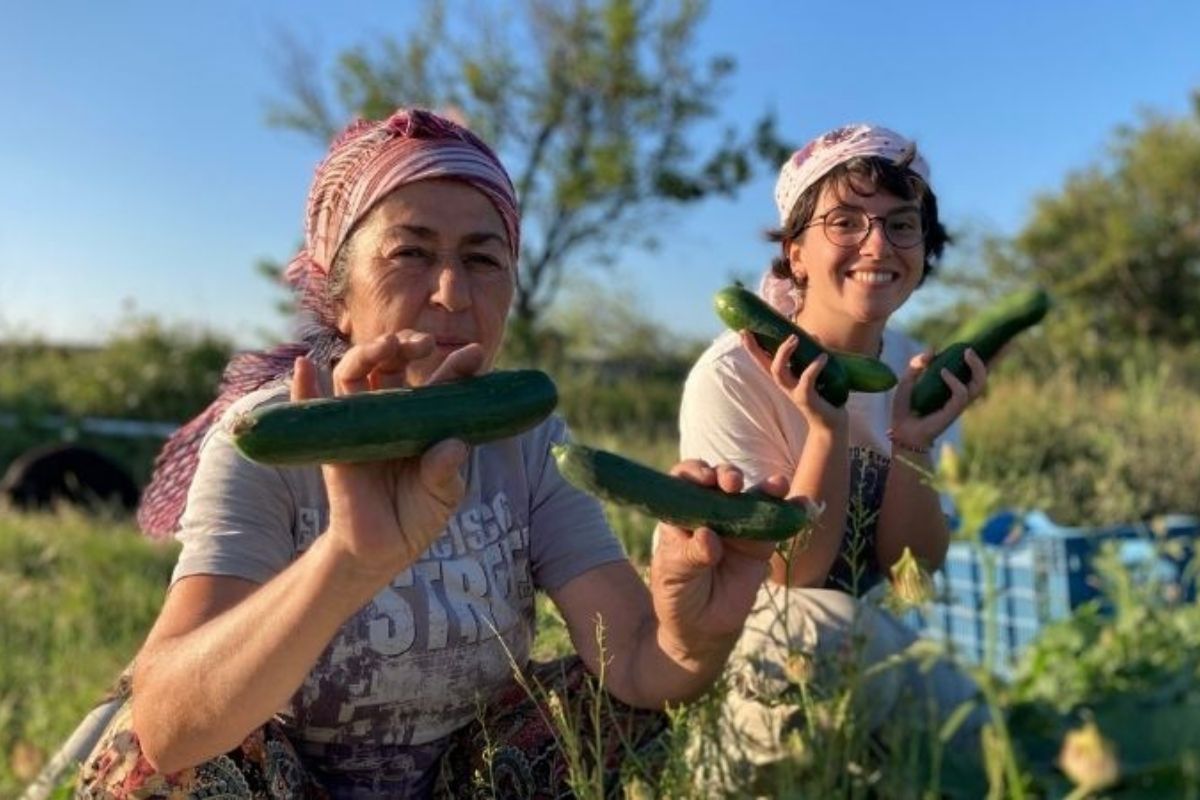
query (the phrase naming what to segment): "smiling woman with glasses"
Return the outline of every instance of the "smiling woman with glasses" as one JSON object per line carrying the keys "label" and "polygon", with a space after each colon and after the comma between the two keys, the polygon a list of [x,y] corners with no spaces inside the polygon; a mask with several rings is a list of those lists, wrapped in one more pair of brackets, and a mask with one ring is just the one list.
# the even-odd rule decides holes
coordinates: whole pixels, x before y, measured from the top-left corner
{"label": "smiling woman with glasses", "polygon": [[[912,140],[873,124],[833,129],[796,152],[782,165],[775,192],[780,227],[768,235],[780,248],[759,289],[765,300],[826,348],[883,359],[901,379],[893,390],[876,394],[852,393],[844,408],[830,406],[814,389],[822,358],[797,376],[786,365],[797,344],[790,339],[771,357],[747,334],[723,333],[699,359],[685,384],[680,414],[681,456],[732,462],[752,480],[775,472],[791,476],[790,496],[816,499],[825,508],[805,545],[777,555],[732,660],[733,675],[725,704],[729,729],[740,732],[727,754],[732,775],[788,757],[781,735],[801,712],[789,699],[786,676],[798,653],[813,657],[817,685],[849,670],[844,655],[853,639],[863,641],[856,654],[863,667],[881,662],[911,644],[915,635],[894,617],[858,599],[882,584],[907,548],[928,570],[940,566],[950,539],[940,497],[924,480],[940,444],[958,442],[958,416],[983,389],[987,374],[980,360],[968,354],[974,377],[969,386],[946,376],[954,397],[940,412],[918,418],[909,408],[912,386],[930,360],[919,344],[888,323],[932,272],[949,238],[939,219],[928,166]],[[873,727],[901,713],[899,697],[911,694],[923,719],[927,707],[947,715],[976,692],[973,682],[944,662],[925,677],[914,666],[883,669],[856,695],[863,700],[863,724]],[[986,718],[983,710],[970,713],[958,736],[973,737]]]}

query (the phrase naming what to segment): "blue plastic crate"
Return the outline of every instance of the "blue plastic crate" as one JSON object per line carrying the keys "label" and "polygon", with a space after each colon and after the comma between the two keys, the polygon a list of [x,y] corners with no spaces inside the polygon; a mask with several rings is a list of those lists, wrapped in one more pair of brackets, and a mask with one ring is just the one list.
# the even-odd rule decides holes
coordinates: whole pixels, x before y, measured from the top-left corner
{"label": "blue plastic crate", "polygon": [[[1017,660],[1048,623],[1069,616],[1076,607],[1100,595],[1092,563],[1105,542],[1116,542],[1121,559],[1141,579],[1155,583],[1166,600],[1194,600],[1197,582],[1191,564],[1200,534],[1200,518],[1180,515],[1164,516],[1152,522],[1096,528],[1078,528],[1057,525],[1040,511],[1020,516],[1006,511],[996,518],[983,545],[953,541],[942,569],[934,577],[938,600],[908,616],[908,621],[927,636],[943,642],[959,657],[976,664],[984,662],[988,619],[995,625],[995,645],[991,667],[1002,675],[1010,674]],[[990,570],[993,580],[993,598],[986,597],[986,577]]]}

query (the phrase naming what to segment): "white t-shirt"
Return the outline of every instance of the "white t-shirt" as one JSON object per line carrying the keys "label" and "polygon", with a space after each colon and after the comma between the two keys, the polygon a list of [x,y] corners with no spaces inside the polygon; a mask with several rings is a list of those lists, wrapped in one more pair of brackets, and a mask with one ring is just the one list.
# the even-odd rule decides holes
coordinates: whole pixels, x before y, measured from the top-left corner
{"label": "white t-shirt", "polygon": [[[344,624],[279,718],[300,754],[336,795],[360,793],[407,796],[424,793],[446,736],[475,719],[478,699],[485,700],[511,680],[514,664],[525,665],[534,635],[534,589],[557,589],[588,570],[626,557],[595,499],[569,485],[560,476],[548,448],[567,437],[564,422],[553,417],[524,434],[472,448],[466,467],[466,497],[430,549]],[[319,467],[274,468],[251,462],[235,449],[228,428],[233,416],[258,405],[287,399],[287,387],[278,385],[240,399],[206,437],[178,536],[183,546],[172,580],[195,574],[229,575],[264,583],[302,554],[329,525],[328,503]]]}
{"label": "white t-shirt", "polygon": [[[680,458],[701,458],[711,463],[726,462],[741,468],[749,486],[777,473],[789,478],[794,474],[808,433],[803,415],[742,345],[738,333],[723,332],[700,357],[685,382],[680,413]],[[829,586],[861,594],[881,577],[873,553],[875,522],[891,458],[891,446],[888,438],[893,390],[883,393],[851,393],[846,404],[852,472],[846,535],[842,555],[830,576]],[[910,359],[924,350],[919,343],[897,330],[885,330],[881,358],[899,377],[907,370]],[[935,455],[943,443],[960,446],[960,431],[957,421],[935,442]]]}

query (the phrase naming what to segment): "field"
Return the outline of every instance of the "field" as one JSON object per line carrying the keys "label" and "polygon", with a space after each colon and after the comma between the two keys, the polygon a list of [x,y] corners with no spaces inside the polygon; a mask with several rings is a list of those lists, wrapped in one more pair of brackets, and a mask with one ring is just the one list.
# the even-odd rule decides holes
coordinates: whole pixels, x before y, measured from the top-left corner
{"label": "field", "polygon": [[[754,784],[732,784],[737,796],[884,798],[1089,796],[1071,779],[1116,782],[1096,797],[1200,797],[1200,608],[1194,603],[1167,608],[1150,588],[1134,581],[1113,561],[1104,572],[1107,600],[1079,608],[1074,617],[1047,629],[1009,683],[976,671],[997,722],[969,751],[945,747],[952,730],[921,724],[922,714],[898,715],[877,733],[867,734],[858,716],[864,694],[862,675],[849,674],[818,697],[798,678],[793,693],[804,723],[787,741],[788,755]],[[940,479],[958,503],[965,536],[998,508],[1043,509],[1060,523],[1087,526],[1142,519],[1164,512],[1200,514],[1200,497],[1186,476],[1200,474],[1200,416],[1193,389],[1162,370],[1090,385],[1061,374],[1028,378],[1013,370],[994,381],[985,400],[967,416],[967,451]],[[0,511],[0,797],[16,797],[132,657],[157,612],[174,558],[174,547],[145,541],[126,518],[87,518],[67,511],[39,514]],[[679,375],[642,375],[617,381],[586,373],[559,376],[564,412],[580,439],[665,469],[676,457],[673,410],[678,403]],[[659,796],[710,797],[695,781],[726,737],[715,728],[715,694],[674,714],[666,766],[653,779]],[[628,510],[609,507],[609,520],[636,564],[647,564],[652,522]],[[535,656],[546,659],[569,651],[569,640],[550,603],[541,600]],[[139,445],[108,449],[143,480],[153,448]],[[648,780],[632,762],[625,789],[629,797],[649,796]],[[574,787],[580,797],[600,797],[596,777],[581,767]],[[7,436],[0,449],[27,446]],[[578,737],[564,718],[564,738]],[[917,648],[911,658],[927,657],[927,648]]]}
{"label": "field", "polygon": [[0,753],[0,797],[13,797],[104,692],[136,650],[158,611],[174,558],[174,546],[153,546],[124,521],[100,521],[65,512],[39,515],[0,514]]}
{"label": "field", "polygon": [[[1117,786],[1096,796],[1122,797],[1200,796],[1200,692],[1195,687],[1200,658],[1200,610],[1193,604],[1167,609],[1114,565],[1105,572],[1115,613],[1101,614],[1097,606],[1083,606],[1073,619],[1049,629],[1027,658],[1016,680],[1008,684],[978,673],[1000,723],[988,730],[977,753],[947,752],[944,744],[950,732],[918,724],[919,715],[896,719],[875,736],[865,733],[854,715],[863,681],[853,676],[819,698],[805,691],[796,694],[809,722],[789,740],[789,756],[752,790],[776,797],[1061,797],[1071,795],[1073,784],[1060,766],[1069,736],[1068,771],[1072,757],[1101,778],[1119,776]],[[174,556],[174,547],[145,541],[125,519],[90,519],[65,511],[50,514],[0,514],[0,755],[0,797],[16,797],[132,655],[156,613]],[[722,743],[714,725],[712,696],[674,714],[670,758],[655,780],[660,796],[708,796],[694,785],[696,754]],[[674,459],[674,443],[666,437],[629,441],[596,434],[579,437],[664,467]],[[610,520],[638,564],[647,561],[650,521],[622,509],[609,508]],[[545,658],[566,652],[570,643],[551,606],[541,602],[537,656]],[[582,768],[576,789],[581,797],[600,797],[595,777]],[[626,786],[627,796],[651,796],[634,764]],[[742,796],[753,787],[742,785],[734,793]],[[568,736],[574,722],[563,720]]]}

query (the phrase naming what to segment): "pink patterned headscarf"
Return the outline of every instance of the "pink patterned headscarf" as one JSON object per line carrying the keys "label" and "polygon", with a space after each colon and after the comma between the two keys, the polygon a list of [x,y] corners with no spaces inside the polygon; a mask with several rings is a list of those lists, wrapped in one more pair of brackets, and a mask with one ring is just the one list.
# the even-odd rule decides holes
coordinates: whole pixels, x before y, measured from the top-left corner
{"label": "pink patterned headscarf", "polygon": [[[916,152],[916,144],[898,133],[885,127],[868,124],[854,124],[833,129],[814,139],[791,155],[781,168],[774,193],[781,227],[786,228],[794,208],[801,195],[835,167],[857,157],[880,157],[898,164],[903,164],[928,184],[930,175],[929,166],[923,157]],[[782,314],[791,318],[799,306],[792,280],[777,277],[768,269],[760,281],[759,294]]]}
{"label": "pink patterned headscarf", "polygon": [[304,246],[287,266],[284,277],[297,293],[301,319],[298,341],[267,350],[238,354],[228,364],[216,399],[205,411],[178,430],[167,442],[155,463],[155,472],[141,500],[137,521],[147,535],[158,538],[174,535],[197,464],[200,444],[209,428],[239,398],[291,373],[296,356],[306,355],[326,365],[346,351],[347,344],[336,327],[336,313],[328,293],[328,281],[335,256],[355,226],[382,198],[401,186],[428,179],[442,178],[462,180],[484,194],[493,203],[503,222],[515,265],[520,240],[519,209],[512,182],[493,150],[463,126],[423,109],[400,109],[384,121],[353,121],[334,141],[327,155],[317,168],[307,203]]}

